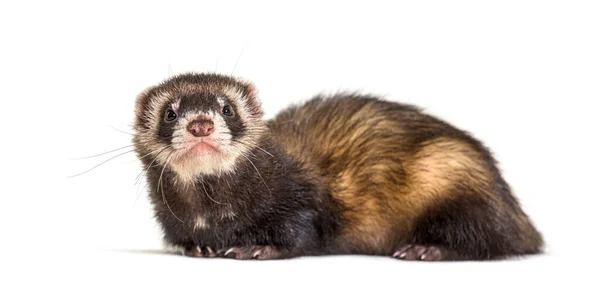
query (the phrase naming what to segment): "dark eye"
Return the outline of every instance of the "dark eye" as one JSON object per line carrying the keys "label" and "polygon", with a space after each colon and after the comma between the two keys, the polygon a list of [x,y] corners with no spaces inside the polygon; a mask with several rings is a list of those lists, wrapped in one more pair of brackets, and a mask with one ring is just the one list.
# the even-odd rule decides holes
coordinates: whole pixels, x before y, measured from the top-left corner
{"label": "dark eye", "polygon": [[233,111],[231,107],[232,106],[226,105],[222,108],[222,113],[227,116],[233,116]]}
{"label": "dark eye", "polygon": [[170,109],[166,111],[165,117],[165,121],[167,122],[171,122],[177,119],[177,115],[176,112]]}

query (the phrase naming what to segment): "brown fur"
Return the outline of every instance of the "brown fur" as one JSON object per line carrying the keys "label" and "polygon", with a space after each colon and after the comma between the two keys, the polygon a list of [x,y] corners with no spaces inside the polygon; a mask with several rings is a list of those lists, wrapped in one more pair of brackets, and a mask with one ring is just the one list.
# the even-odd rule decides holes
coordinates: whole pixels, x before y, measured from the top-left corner
{"label": "brown fur", "polygon": [[469,199],[490,207],[509,218],[508,222],[516,224],[518,233],[511,238],[516,240],[515,250],[523,252],[538,252],[542,245],[541,238],[511,195],[496,191],[505,187],[492,157],[483,146],[468,135],[433,117],[421,113],[417,108],[355,95],[339,95],[331,98],[318,97],[303,105],[291,108],[279,114],[269,125],[278,143],[282,144],[288,153],[314,168],[328,182],[333,197],[341,202],[346,208],[342,217],[348,225],[344,227],[337,240],[339,246],[346,252],[377,254],[392,254],[399,244],[414,242],[418,237],[413,234],[420,220],[434,209],[450,202],[458,202],[467,211],[470,204],[463,194],[470,194]]}

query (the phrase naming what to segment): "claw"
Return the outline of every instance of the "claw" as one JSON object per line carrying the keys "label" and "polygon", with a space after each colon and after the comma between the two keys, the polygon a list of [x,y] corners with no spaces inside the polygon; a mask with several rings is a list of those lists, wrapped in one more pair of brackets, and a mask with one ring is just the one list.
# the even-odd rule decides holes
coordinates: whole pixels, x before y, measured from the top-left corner
{"label": "claw", "polygon": [[224,256],[227,256],[229,253],[234,252],[235,248],[233,247],[231,248],[229,248],[224,254]]}
{"label": "claw", "polygon": [[402,247],[395,252],[392,256],[395,258],[406,260],[433,261],[437,261],[442,260],[442,249],[438,247],[434,246],[417,245],[411,244]]}

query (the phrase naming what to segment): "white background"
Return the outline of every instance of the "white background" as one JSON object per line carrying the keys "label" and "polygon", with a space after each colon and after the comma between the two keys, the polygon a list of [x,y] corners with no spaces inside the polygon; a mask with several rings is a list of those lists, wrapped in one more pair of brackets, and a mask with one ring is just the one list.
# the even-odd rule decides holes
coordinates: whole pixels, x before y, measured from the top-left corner
{"label": "white background", "polygon": [[[433,297],[519,297],[527,295],[551,295],[598,298],[597,284],[599,147],[598,142],[600,86],[600,9],[597,1],[520,1],[306,2],[207,1],[181,2],[30,2],[0,3],[0,96],[2,100],[2,144],[0,290],[0,298],[37,296],[86,297],[249,297],[372,298]],[[514,261],[479,263],[412,263],[383,258],[341,256],[262,262],[196,259],[160,254],[160,234],[153,219],[143,185],[133,185],[141,167],[131,152],[73,179],[66,177],[89,169],[111,155],[85,160],[70,160],[129,145],[135,95],[147,87],[177,73],[215,71],[248,78],[256,84],[268,118],[290,103],[302,101],[317,93],[348,90],[369,92],[417,105],[475,135],[491,147],[527,213],[543,233],[548,244],[545,255]]]}

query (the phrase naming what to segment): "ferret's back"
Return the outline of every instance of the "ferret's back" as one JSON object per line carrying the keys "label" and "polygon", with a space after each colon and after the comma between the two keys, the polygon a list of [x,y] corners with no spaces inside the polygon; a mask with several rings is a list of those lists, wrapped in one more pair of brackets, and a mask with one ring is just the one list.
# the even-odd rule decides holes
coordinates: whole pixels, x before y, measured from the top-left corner
{"label": "ferret's back", "polygon": [[318,96],[302,104],[293,106],[281,112],[268,124],[276,139],[289,153],[303,161],[311,163],[327,173],[335,172],[345,167],[335,167],[340,163],[352,163],[358,161],[348,161],[348,158],[367,154],[371,155],[368,159],[391,159],[395,162],[400,162],[427,141],[442,137],[461,140],[466,143],[475,143],[467,134],[434,117],[424,114],[417,107],[383,100],[375,97],[355,94],[338,94],[329,97]]}

